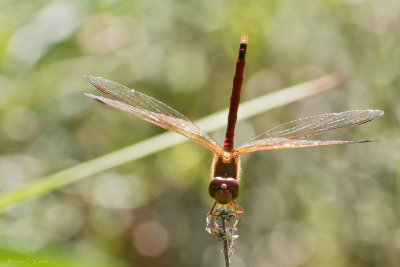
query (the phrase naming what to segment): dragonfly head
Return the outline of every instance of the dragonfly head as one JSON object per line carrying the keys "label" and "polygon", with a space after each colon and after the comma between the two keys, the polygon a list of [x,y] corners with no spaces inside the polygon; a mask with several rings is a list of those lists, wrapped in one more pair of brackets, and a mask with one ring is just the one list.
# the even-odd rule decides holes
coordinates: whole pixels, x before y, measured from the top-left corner
{"label": "dragonfly head", "polygon": [[223,204],[227,204],[229,203],[237,197],[239,193],[239,185],[237,180],[233,178],[214,177],[211,181],[209,185],[209,193],[211,197],[215,199],[218,203]]}

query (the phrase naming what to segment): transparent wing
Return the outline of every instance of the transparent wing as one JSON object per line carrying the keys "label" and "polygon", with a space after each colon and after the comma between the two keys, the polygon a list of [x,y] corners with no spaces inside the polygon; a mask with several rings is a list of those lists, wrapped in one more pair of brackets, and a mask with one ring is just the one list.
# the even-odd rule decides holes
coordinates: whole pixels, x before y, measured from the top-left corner
{"label": "transparent wing", "polygon": [[379,110],[355,110],[337,113],[324,114],[303,118],[283,124],[265,132],[239,147],[235,152],[235,154],[239,155],[259,150],[281,149],[288,148],[294,148],[325,145],[342,144],[368,142],[368,140],[364,141],[331,141],[303,140],[303,139],[328,132],[362,124],[373,120],[383,115],[383,111]]}
{"label": "transparent wing", "polygon": [[220,150],[220,149],[216,141],[211,138],[196,125],[179,112],[163,103],[151,97],[132,89],[130,89],[122,85],[109,80],[94,76],[86,75],[85,78],[94,86],[101,91],[113,97],[114,99],[88,94],[85,95],[115,109],[119,110],[139,118],[163,128],[169,130],[176,132],[196,142],[217,154]]}

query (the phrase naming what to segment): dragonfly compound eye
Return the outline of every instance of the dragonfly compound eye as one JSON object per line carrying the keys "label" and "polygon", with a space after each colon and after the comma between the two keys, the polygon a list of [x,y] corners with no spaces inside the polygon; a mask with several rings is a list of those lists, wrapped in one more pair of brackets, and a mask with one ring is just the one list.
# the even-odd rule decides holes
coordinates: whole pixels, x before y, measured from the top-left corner
{"label": "dragonfly compound eye", "polygon": [[209,192],[210,196],[214,198],[218,203],[223,204],[227,204],[229,203],[237,197],[239,193],[239,185],[236,179],[230,178],[215,177],[211,181],[209,185]]}

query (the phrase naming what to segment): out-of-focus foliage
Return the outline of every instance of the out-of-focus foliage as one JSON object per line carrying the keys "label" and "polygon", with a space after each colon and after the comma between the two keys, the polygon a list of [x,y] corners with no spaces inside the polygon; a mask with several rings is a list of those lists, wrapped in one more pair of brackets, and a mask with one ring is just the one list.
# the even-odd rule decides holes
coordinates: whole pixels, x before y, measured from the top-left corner
{"label": "out-of-focus foliage", "polygon": [[[88,1],[0,1],[0,191],[6,192],[43,176],[161,133],[162,129],[106,108],[85,97],[82,92],[95,91],[83,78],[83,74],[102,76],[140,90],[170,105],[193,120],[227,107],[240,34],[250,34],[243,99],[247,99],[334,71],[343,74],[344,83],[334,90],[238,124],[237,142],[240,143],[273,126],[302,116],[353,109],[379,108],[386,112],[380,120],[335,135],[335,139],[383,139],[380,143],[254,153],[242,158],[242,192],[238,201],[245,210],[241,218],[232,266],[400,266],[399,184],[400,116],[400,2],[396,0],[232,1],[126,1],[110,0]],[[0,264],[7,266],[26,266],[26,261],[42,260],[42,266],[157,266],[222,266],[223,259],[215,240],[205,232],[205,214],[212,203],[206,192],[212,154],[195,144],[187,143],[169,150],[80,181],[39,199],[15,207],[0,216]],[[212,134],[221,141],[223,131]]]}

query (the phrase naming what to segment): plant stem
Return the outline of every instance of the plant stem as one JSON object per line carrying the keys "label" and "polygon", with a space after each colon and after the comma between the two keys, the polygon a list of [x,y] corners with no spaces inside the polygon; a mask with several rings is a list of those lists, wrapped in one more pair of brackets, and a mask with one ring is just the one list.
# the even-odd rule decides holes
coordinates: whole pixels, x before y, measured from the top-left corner
{"label": "plant stem", "polygon": [[[224,255],[225,259],[225,263],[226,267],[229,267],[230,263],[229,257],[228,246],[228,240],[225,238],[223,238],[222,243],[223,241]],[[225,222],[225,220],[223,216],[221,216],[222,225],[224,237],[225,237],[226,233]]]}

